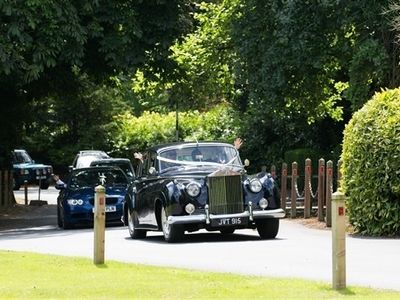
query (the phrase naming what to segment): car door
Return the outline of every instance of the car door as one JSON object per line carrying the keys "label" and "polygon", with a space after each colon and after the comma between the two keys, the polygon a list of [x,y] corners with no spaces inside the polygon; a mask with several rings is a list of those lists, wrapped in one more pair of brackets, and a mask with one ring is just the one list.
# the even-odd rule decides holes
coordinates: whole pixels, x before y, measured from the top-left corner
{"label": "car door", "polygon": [[155,196],[157,192],[157,177],[150,173],[149,169],[155,166],[156,156],[156,152],[150,152],[145,155],[145,157],[141,171],[141,175],[137,179],[135,182],[136,190],[136,197],[135,201],[136,209],[138,216],[138,222],[139,227],[146,228],[153,228],[157,227],[157,224],[155,214]]}

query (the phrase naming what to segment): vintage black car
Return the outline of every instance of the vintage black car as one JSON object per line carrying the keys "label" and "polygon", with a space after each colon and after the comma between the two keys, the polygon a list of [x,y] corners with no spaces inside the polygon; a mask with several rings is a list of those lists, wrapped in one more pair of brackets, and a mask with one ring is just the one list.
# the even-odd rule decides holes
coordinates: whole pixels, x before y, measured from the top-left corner
{"label": "vintage black car", "polygon": [[251,176],[247,175],[236,148],[229,144],[216,142],[191,142],[163,145],[150,148],[144,155],[144,161],[138,170],[137,178],[129,188],[125,198],[124,207],[124,221],[128,226],[130,236],[134,239],[145,238],[148,230],[162,230],[166,242],[176,242],[182,239],[185,231],[192,232],[203,228],[210,231],[219,231],[223,234],[231,234],[237,229],[256,228],[262,239],[271,239],[276,237],[279,229],[279,219],[284,217],[285,213],[280,207],[278,191],[273,178],[268,173],[261,173]]}

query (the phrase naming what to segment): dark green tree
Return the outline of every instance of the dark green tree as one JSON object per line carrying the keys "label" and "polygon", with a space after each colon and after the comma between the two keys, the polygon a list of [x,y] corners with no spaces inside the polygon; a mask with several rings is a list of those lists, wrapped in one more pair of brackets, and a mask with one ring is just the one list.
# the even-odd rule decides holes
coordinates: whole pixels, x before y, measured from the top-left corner
{"label": "dark green tree", "polygon": [[[104,1],[92,0],[74,1],[60,0],[56,1],[40,0],[21,1],[17,0],[5,0],[0,3],[0,95],[2,100],[0,114],[0,137],[2,141],[2,151],[3,158],[14,147],[21,143],[24,128],[31,122],[29,114],[31,105],[44,99],[52,99],[56,101],[68,101],[68,99],[78,98],[78,93],[83,89],[74,87],[82,75],[87,76],[96,84],[103,82],[113,75],[126,71],[132,72],[146,62],[155,70],[161,70],[168,67],[166,58],[169,54],[169,45],[191,26],[191,22],[189,1],[181,0],[166,1],[160,0],[138,1]],[[7,159],[3,159],[3,168],[8,166]]]}

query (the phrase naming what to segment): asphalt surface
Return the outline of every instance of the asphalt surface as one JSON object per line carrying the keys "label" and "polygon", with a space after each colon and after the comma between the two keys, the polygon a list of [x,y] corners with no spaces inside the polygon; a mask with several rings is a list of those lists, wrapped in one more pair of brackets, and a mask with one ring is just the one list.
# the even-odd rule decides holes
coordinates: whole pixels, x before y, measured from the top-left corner
{"label": "asphalt surface", "polygon": [[[125,227],[108,227],[106,231],[106,260],[113,260],[154,265],[177,267],[209,271],[239,273],[239,274],[311,279],[331,283],[332,268],[331,231],[325,230],[311,229],[287,219],[281,221],[280,232],[275,240],[260,240],[256,231],[250,230],[242,230],[232,235],[223,237],[218,233],[209,233],[205,231],[185,235],[184,242],[177,244],[168,244],[164,242],[161,233],[150,233],[148,238],[141,240],[131,240]],[[87,228],[64,231],[56,227],[56,205],[51,204],[23,210],[8,220],[0,215],[0,249],[35,252],[70,256],[93,257],[93,229]],[[346,244],[347,285],[400,290],[400,239],[359,238],[347,235]]]}

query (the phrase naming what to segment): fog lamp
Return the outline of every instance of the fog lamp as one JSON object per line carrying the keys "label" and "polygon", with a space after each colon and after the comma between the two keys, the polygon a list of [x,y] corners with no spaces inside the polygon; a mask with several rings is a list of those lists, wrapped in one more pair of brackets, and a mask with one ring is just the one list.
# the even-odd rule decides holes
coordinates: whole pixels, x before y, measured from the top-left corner
{"label": "fog lamp", "polygon": [[190,203],[185,206],[185,210],[188,214],[192,214],[195,210],[195,206],[192,204]]}
{"label": "fog lamp", "polygon": [[267,199],[263,198],[259,201],[259,205],[262,209],[266,209],[268,207],[269,203]]}

